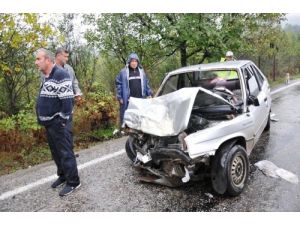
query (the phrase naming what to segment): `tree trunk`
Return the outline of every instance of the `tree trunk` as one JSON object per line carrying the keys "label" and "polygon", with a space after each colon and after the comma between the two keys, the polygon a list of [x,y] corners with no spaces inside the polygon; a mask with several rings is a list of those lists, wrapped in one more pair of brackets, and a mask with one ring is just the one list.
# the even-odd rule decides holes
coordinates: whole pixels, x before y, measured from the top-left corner
{"label": "tree trunk", "polygon": [[186,41],[184,41],[180,46],[180,53],[181,65],[182,67],[187,66],[187,50]]}
{"label": "tree trunk", "polygon": [[276,79],[276,61],[275,52],[273,55],[273,81],[277,80]]}

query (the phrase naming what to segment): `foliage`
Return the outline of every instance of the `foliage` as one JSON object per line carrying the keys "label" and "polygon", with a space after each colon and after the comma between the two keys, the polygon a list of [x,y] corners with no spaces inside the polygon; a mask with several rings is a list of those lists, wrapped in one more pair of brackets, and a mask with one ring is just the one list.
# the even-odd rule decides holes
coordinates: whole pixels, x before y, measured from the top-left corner
{"label": "foliage", "polygon": [[0,111],[3,111],[10,115],[17,113],[22,108],[24,103],[29,102],[32,97],[33,92],[33,88],[36,89],[34,82],[38,83],[38,78],[35,74],[34,69],[34,61],[33,54],[36,49],[43,46],[47,46],[47,38],[54,33],[53,32],[49,25],[38,23],[38,14],[30,14],[0,14],[0,88],[1,94],[0,103],[1,101]]}
{"label": "foliage", "polygon": [[268,34],[270,28],[279,23],[284,15],[278,14],[169,14],[105,14],[98,17],[92,15],[86,16],[86,23],[96,25],[96,29],[87,32],[86,37],[89,42],[97,44],[103,51],[108,52],[112,51],[121,62],[125,63],[127,55],[133,51],[137,51],[141,56],[146,66],[150,66],[158,61],[162,58],[171,56],[179,52],[181,65],[201,63],[207,58],[215,60],[220,58],[226,50],[230,49],[234,51],[239,49],[244,46],[246,49],[245,40],[240,37],[255,39],[253,34],[262,30]]}
{"label": "foliage", "polygon": [[9,152],[13,151],[15,152],[19,152],[25,149],[28,150],[40,144],[45,142],[44,129],[37,124],[36,120],[36,116],[30,111],[22,110],[17,114],[0,120],[0,145],[1,147],[0,152]]}
{"label": "foliage", "polygon": [[48,161],[51,159],[51,155],[49,149],[45,146],[42,146],[28,150],[25,150],[25,149],[20,152],[13,151],[11,152],[1,152],[0,157],[0,175],[10,173],[22,168],[27,168],[32,166],[43,162]]}
{"label": "foliage", "polygon": [[103,141],[111,139],[114,137],[113,132],[115,128],[116,127],[109,127],[107,128],[95,130],[86,134],[89,138],[90,140],[99,141]]}
{"label": "foliage", "polygon": [[94,83],[92,87],[90,92],[86,95],[86,99],[84,105],[76,108],[74,116],[76,119],[74,122],[74,133],[78,135],[78,136],[83,135],[84,137],[84,133],[100,129],[111,127],[117,123],[117,102],[114,97],[112,93],[105,91],[102,85],[98,83]]}
{"label": "foliage", "polygon": [[[33,104],[29,104],[26,108],[15,115],[1,119],[0,124],[0,174],[9,171],[13,171],[18,168],[36,164],[51,159],[50,155],[50,151],[47,144],[44,128],[38,125],[36,121],[36,116],[32,109],[33,109]],[[89,142],[106,140],[113,137],[113,130],[117,121],[117,103],[111,93],[107,91],[105,91],[102,85],[98,83],[94,83],[91,88],[91,92],[85,96],[85,101],[83,105],[75,108],[75,112],[73,118],[74,141],[76,146],[83,147],[88,147]]]}

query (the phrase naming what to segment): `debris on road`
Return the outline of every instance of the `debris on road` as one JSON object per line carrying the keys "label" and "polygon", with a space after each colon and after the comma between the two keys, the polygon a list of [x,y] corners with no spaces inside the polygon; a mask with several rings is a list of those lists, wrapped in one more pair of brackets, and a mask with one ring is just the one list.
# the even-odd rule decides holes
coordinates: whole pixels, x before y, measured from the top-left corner
{"label": "debris on road", "polygon": [[119,133],[119,129],[114,129],[113,133],[113,137],[114,136]]}
{"label": "debris on road", "polygon": [[278,167],[273,163],[267,160],[263,160],[253,164],[267,176],[275,178],[280,177],[283,179],[284,179],[289,182],[296,184],[299,182],[298,176],[284,169]]}
{"label": "debris on road", "polygon": [[275,119],[276,115],[275,112],[274,114],[273,112],[270,116],[271,121],[277,122],[280,120],[276,118]]}
{"label": "debris on road", "polygon": [[215,197],[210,193],[204,193],[207,197],[211,199],[211,198]]}
{"label": "debris on road", "polygon": [[214,197],[211,193],[204,193],[208,198],[208,203],[212,203],[211,202]]}
{"label": "debris on road", "polygon": [[115,128],[112,134],[113,136],[117,137],[121,137],[127,134],[122,130],[116,129]]}

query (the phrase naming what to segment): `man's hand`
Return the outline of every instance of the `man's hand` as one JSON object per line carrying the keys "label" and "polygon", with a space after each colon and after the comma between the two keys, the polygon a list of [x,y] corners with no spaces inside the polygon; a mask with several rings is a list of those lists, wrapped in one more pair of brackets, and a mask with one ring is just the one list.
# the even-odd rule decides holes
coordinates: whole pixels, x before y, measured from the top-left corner
{"label": "man's hand", "polygon": [[119,99],[120,104],[123,104],[123,100],[121,99]]}
{"label": "man's hand", "polygon": [[82,96],[78,95],[79,96],[75,96],[75,102],[77,106],[81,106],[83,103],[84,102]]}

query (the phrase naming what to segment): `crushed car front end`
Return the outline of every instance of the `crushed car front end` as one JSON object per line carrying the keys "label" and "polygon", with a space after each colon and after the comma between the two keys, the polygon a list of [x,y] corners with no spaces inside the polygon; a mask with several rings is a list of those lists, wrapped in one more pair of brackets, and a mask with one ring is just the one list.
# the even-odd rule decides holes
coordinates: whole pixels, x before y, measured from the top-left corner
{"label": "crushed car front end", "polygon": [[[249,175],[249,161],[248,157],[263,130],[269,130],[269,116],[271,105],[270,92],[267,80],[253,63],[245,60],[236,62],[204,64],[186,67],[170,72],[163,81],[155,97],[151,99],[144,99],[130,98],[129,106],[125,113],[124,119],[129,135],[126,145],[126,153],[136,167],[148,172],[139,179],[144,181],[161,184],[173,187],[181,185],[191,180],[198,180],[208,175],[211,179],[213,188],[219,194],[227,193],[230,195],[235,196],[241,193]],[[254,83],[260,79],[261,83]]]}
{"label": "crushed car front end", "polygon": [[[150,181],[170,186],[177,186],[189,181],[191,179],[198,179],[208,174],[211,157],[226,138],[240,136],[245,134],[240,132],[238,115],[241,113],[237,108],[229,103],[219,96],[201,87],[195,88],[183,88],[177,91],[151,99],[143,99],[131,98],[128,109],[125,114],[124,119],[130,136],[126,144],[126,151],[128,156],[136,167],[142,168],[157,176]],[[149,177],[143,177],[144,181],[148,181]],[[197,172],[201,170],[201,174]],[[209,112],[206,111],[210,108]]]}

